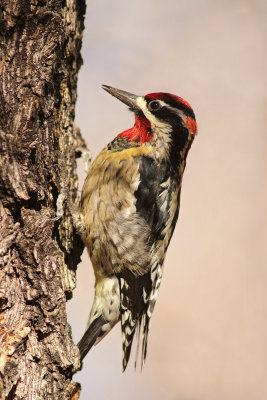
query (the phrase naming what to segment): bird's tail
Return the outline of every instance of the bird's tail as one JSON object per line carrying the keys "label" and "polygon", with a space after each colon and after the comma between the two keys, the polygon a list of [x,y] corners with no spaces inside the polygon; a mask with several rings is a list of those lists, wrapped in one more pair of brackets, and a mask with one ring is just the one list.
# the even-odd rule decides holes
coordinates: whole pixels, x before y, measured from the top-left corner
{"label": "bird's tail", "polygon": [[95,343],[99,337],[103,336],[103,334],[102,327],[107,323],[101,314],[100,316],[95,319],[89,326],[85,332],[81,339],[77,345],[79,349],[80,353],[81,360],[83,360],[91,348]]}
{"label": "bird's tail", "polygon": [[141,370],[145,362],[147,353],[147,348],[148,334],[150,326],[150,321],[157,297],[162,276],[162,264],[156,263],[147,274],[137,277],[128,272],[123,274],[120,278],[121,306],[121,321],[122,337],[123,357],[122,361],[123,365],[123,371],[126,369],[129,359],[134,336],[137,332],[137,345],[135,363],[135,368],[136,368],[139,351],[141,346]]}
{"label": "bird's tail", "polygon": [[145,362],[147,351],[148,332],[150,325],[150,318],[147,313],[147,308],[135,321],[130,310],[122,310],[121,313],[122,345],[122,351],[123,355],[122,360],[122,368],[124,373],[130,357],[133,340],[136,332],[137,345],[136,349],[135,366],[136,369],[139,350],[141,346],[141,370]]}
{"label": "bird's tail", "polygon": [[162,277],[163,267],[163,263],[155,263],[151,269],[150,273],[151,281],[151,290],[148,297],[145,302],[146,303],[146,307],[139,324],[138,333],[138,340],[136,357],[135,362],[135,368],[137,363],[138,353],[140,345],[139,343],[142,342],[141,361],[141,371],[143,367],[146,359],[147,351],[148,334],[150,326],[150,321],[155,305],[157,298]]}
{"label": "bird's tail", "polygon": [[87,328],[83,336],[79,342],[78,347],[80,351],[81,360],[85,357],[93,345],[99,343],[119,320],[120,314],[120,302],[119,285],[117,277],[112,276],[97,280],[95,287],[95,295],[93,305],[91,310]]}

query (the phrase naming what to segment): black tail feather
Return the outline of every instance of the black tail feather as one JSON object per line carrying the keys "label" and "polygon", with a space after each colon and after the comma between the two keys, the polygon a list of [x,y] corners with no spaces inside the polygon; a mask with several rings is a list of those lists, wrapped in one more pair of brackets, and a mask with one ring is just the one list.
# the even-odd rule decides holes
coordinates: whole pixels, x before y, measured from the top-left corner
{"label": "black tail feather", "polygon": [[147,346],[148,336],[150,321],[150,320],[146,313],[144,316],[143,314],[142,325],[142,330],[143,328],[142,337],[142,344],[141,363],[141,371],[143,367],[146,359],[147,351]]}
{"label": "black tail feather", "polygon": [[99,317],[94,320],[93,321],[87,329],[79,342],[77,346],[78,346],[80,353],[81,359],[82,361],[87,354],[96,341],[99,336],[102,336],[103,332],[102,331],[102,327],[105,323],[106,325],[106,320],[100,315]]}

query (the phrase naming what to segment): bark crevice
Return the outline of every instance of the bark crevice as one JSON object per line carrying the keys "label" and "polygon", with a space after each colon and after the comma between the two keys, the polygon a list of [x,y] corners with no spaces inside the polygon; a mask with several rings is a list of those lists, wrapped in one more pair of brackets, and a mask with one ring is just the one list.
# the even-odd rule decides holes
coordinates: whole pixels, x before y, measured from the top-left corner
{"label": "bark crevice", "polygon": [[66,299],[71,297],[75,284],[75,273],[83,247],[81,240],[73,227],[73,221],[66,197],[75,203],[77,199],[78,178],[76,172],[76,156],[80,154],[77,148],[86,146],[74,124],[77,78],[77,74],[82,61],[80,54],[85,6],[85,1],[62,0],[50,1],[3,0],[0,6],[0,350],[0,399],[65,399],[78,398],[80,386],[71,380],[73,374],[80,366],[79,351],[72,341],[71,331],[66,314]]}

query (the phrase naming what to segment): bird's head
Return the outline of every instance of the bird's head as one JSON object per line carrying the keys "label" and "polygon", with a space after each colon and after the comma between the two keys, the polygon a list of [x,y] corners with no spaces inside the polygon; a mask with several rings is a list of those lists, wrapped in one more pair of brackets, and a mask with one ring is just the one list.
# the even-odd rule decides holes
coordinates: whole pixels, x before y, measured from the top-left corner
{"label": "bird's head", "polygon": [[189,103],[180,97],[167,93],[151,93],[144,96],[138,96],[106,85],[102,85],[103,89],[127,105],[135,114],[135,123],[134,127],[123,132],[119,135],[125,138],[129,141],[133,141],[141,143],[149,142],[156,147],[158,147],[158,157],[162,158],[171,157],[175,162],[180,155],[186,155],[197,132],[197,126],[194,113]]}

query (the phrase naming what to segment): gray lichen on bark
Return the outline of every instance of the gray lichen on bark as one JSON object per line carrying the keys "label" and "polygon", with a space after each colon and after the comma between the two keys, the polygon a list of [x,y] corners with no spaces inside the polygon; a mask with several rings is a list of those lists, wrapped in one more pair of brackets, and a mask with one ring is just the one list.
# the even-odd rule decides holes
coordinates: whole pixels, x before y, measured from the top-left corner
{"label": "gray lichen on bark", "polygon": [[[75,272],[83,247],[80,239],[73,227],[72,215],[65,200],[66,194],[73,203],[77,201],[76,147],[86,147],[73,122],[75,110],[77,75],[81,62],[80,52],[85,8],[85,0],[2,0],[0,6],[0,297],[0,399],[58,399],[79,398],[79,385],[71,381],[72,375],[80,366],[78,349],[72,342],[71,331],[67,321],[65,304],[75,286]],[[62,196],[60,216],[57,216],[60,196]]]}

